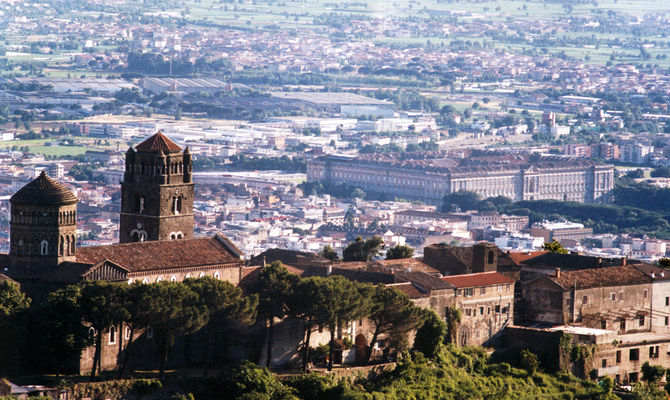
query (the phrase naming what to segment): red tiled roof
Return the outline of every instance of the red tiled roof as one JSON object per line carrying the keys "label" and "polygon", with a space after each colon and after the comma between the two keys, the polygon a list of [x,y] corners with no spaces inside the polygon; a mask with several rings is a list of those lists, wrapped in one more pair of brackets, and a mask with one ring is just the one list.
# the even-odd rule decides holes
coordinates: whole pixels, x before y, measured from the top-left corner
{"label": "red tiled roof", "polygon": [[138,151],[157,152],[162,151],[165,153],[181,152],[181,147],[179,146],[171,140],[160,131],[158,132],[141,143],[136,146],[136,150]]}
{"label": "red tiled roof", "polygon": [[240,256],[219,238],[215,236],[208,238],[200,238],[172,241],[152,241],[77,248],[77,254],[76,259],[77,263],[95,264],[106,259],[126,269],[131,273],[136,272],[174,268],[216,265],[231,263],[241,263]]}
{"label": "red tiled roof", "polygon": [[493,285],[514,283],[516,281],[508,277],[497,272],[485,272],[479,273],[447,276],[440,278],[445,282],[457,288],[485,286]]}
{"label": "red tiled roof", "polygon": [[284,266],[289,273],[300,276],[301,275],[305,272],[305,271],[299,268],[294,267],[289,265],[284,265]]}
{"label": "red tiled roof", "polygon": [[412,258],[405,259],[383,260],[374,261],[370,264],[382,267],[403,270],[410,270],[416,272],[424,272],[428,274],[438,275],[440,271],[424,263],[422,259]]}
{"label": "red tiled roof", "polygon": [[561,271],[559,277],[551,276],[547,277],[557,283],[564,288],[570,288],[576,285],[578,289],[586,288],[616,286],[629,285],[648,283],[652,281],[651,277],[638,269],[630,265],[618,266],[598,268],[592,268],[570,271]]}
{"label": "red tiled roof", "polygon": [[543,250],[541,251],[519,252],[509,252],[508,255],[515,263],[519,264],[522,262],[527,260],[541,255],[549,251]]}
{"label": "red tiled roof", "polygon": [[422,291],[410,282],[405,283],[389,284],[386,286],[394,288],[405,294],[412,299],[416,298],[420,298],[429,297],[429,294]]}

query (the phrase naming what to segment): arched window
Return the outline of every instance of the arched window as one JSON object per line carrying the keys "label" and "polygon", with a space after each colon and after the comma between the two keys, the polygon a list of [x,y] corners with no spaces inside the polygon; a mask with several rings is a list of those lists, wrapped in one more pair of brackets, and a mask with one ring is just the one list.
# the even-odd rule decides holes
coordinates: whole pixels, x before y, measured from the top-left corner
{"label": "arched window", "polygon": [[187,273],[185,277],[185,279],[191,278],[191,274],[189,273]]}
{"label": "arched window", "polygon": [[40,254],[43,255],[48,255],[49,253],[49,245],[48,241],[44,240],[40,243]]}
{"label": "arched window", "polygon": [[93,340],[94,339],[96,334],[96,330],[92,327],[90,327],[88,333],[89,340]]}
{"label": "arched window", "polygon": [[163,278],[162,277],[158,277],[156,280],[157,283],[163,281]]}
{"label": "arched window", "polygon": [[142,242],[146,241],[147,237],[147,235],[146,231],[142,230],[133,229],[131,232],[130,236],[132,242]]}
{"label": "arched window", "polygon": [[214,276],[214,278],[218,280],[219,278],[220,280],[220,273],[217,271],[215,271]]}
{"label": "arched window", "polygon": [[112,326],[109,331],[109,344],[116,344],[116,328]]}
{"label": "arched window", "polygon": [[127,283],[129,284],[127,285],[130,285],[134,283],[134,279],[130,278]]}
{"label": "arched window", "polygon": [[177,277],[174,275],[172,275],[170,279],[171,282],[175,282],[177,281]]}
{"label": "arched window", "polygon": [[198,277],[201,278],[205,276],[205,273],[203,272],[201,272]]}
{"label": "arched window", "polygon": [[173,240],[177,239],[176,238],[176,234],[175,233],[171,233],[170,235],[170,239]]}
{"label": "arched window", "polygon": [[173,213],[174,215],[178,215],[181,213],[182,205],[182,201],[181,197],[174,196],[173,199]]}
{"label": "arched window", "polygon": [[70,244],[70,255],[74,255],[75,254],[76,238],[74,234],[72,235],[70,235],[69,246]]}
{"label": "arched window", "polygon": [[125,326],[125,329],[124,334],[125,340],[130,340],[131,330],[130,326]]}
{"label": "arched window", "polygon": [[490,264],[494,263],[494,253],[493,251],[489,251],[488,254],[488,261],[486,261]]}
{"label": "arched window", "polygon": [[144,214],[145,206],[145,196],[139,196],[138,203],[138,213],[142,214],[143,212]]}
{"label": "arched window", "polygon": [[143,284],[148,284],[149,282],[147,278],[144,278],[142,281]]}
{"label": "arched window", "polygon": [[[59,255],[62,256],[64,255],[65,249],[64,237],[62,236],[60,236],[59,243]],[[69,237],[68,240],[69,242]]]}
{"label": "arched window", "polygon": [[179,232],[178,232],[176,236],[177,239],[182,239],[183,237],[183,233]]}

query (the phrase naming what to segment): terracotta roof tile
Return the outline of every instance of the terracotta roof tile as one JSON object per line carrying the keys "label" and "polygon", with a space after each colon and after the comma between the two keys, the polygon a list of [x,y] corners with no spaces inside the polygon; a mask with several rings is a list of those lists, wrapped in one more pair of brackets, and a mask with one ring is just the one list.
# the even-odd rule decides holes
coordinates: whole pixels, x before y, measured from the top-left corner
{"label": "terracotta roof tile", "polygon": [[519,264],[529,259],[537,257],[548,252],[547,250],[543,250],[541,251],[518,252],[510,252],[508,253],[508,257],[516,263]]}
{"label": "terracotta roof tile", "polygon": [[261,266],[264,262],[267,264],[271,264],[272,262],[279,261],[286,266],[290,265],[295,267],[300,266],[308,267],[318,265],[331,264],[330,260],[324,258],[315,253],[275,248],[273,249],[269,249],[253,257],[249,261],[249,265],[256,265]]}
{"label": "terracotta roof tile", "polygon": [[241,263],[240,259],[219,237],[215,236],[210,238],[199,238],[174,241],[153,241],[117,244],[100,246],[82,247],[77,249],[77,263],[95,264],[105,259],[109,260],[130,271],[130,273],[171,268],[204,266],[209,265],[217,265],[231,263]]}
{"label": "terracotta roof tile", "polygon": [[415,285],[426,291],[451,289],[454,287],[447,283],[437,276],[431,275],[421,272],[396,272],[396,279],[400,282],[404,281],[411,282]]}
{"label": "terracotta roof tile", "polygon": [[430,294],[423,291],[416,286],[410,282],[405,283],[401,283],[393,284],[386,285],[396,289],[410,297],[411,299],[422,298],[430,297]]}
{"label": "terracotta roof tile", "polygon": [[539,267],[556,267],[564,269],[571,269],[594,268],[611,266],[621,262],[621,260],[615,259],[605,259],[598,257],[575,254],[565,254],[549,252],[546,252],[535,257],[529,258],[522,262],[523,265]]}
{"label": "terracotta roof tile", "polygon": [[141,143],[137,145],[135,149],[138,151],[155,152],[161,151],[165,153],[172,153],[181,151],[181,147],[179,146],[171,140],[160,131],[158,132]]}
{"label": "terracotta roof tile", "polygon": [[629,264],[631,265],[649,276],[655,281],[663,281],[670,280],[670,271],[656,265],[643,263],[637,264]]}
{"label": "terracotta roof tile", "polygon": [[516,281],[508,277],[497,272],[484,272],[482,273],[478,273],[459,275],[446,276],[441,278],[441,280],[456,288],[486,286],[492,285],[513,283]]}
{"label": "terracotta roof tile", "polygon": [[651,277],[638,269],[630,265],[620,266],[597,268],[593,268],[570,271],[561,271],[558,277],[552,275],[547,277],[565,288],[572,288],[575,284],[578,289],[586,288],[616,286],[650,283],[652,281]]}
{"label": "terracotta roof tile", "polygon": [[371,263],[374,266],[379,266],[384,268],[388,268],[398,270],[410,270],[416,272],[423,272],[428,274],[437,275],[441,272],[425,263],[424,263],[422,259],[412,258],[408,258],[406,259],[384,260],[375,261]]}

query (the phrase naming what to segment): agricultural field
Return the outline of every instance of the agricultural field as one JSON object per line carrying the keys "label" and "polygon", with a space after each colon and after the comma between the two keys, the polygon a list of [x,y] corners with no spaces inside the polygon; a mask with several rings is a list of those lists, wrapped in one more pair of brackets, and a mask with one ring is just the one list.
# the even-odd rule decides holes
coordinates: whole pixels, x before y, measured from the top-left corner
{"label": "agricultural field", "polygon": [[81,155],[90,150],[123,150],[127,145],[126,141],[110,139],[101,141],[96,139],[85,137],[71,136],[62,141],[56,138],[17,140],[0,142],[0,150],[9,149],[18,150],[27,148],[27,152],[33,154],[41,154],[47,156],[57,157],[66,156],[74,156]]}

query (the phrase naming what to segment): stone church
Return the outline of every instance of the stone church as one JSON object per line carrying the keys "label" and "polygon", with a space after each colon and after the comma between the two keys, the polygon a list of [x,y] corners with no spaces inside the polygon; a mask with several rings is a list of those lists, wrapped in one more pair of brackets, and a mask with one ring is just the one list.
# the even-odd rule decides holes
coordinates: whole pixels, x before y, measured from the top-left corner
{"label": "stone church", "polygon": [[237,284],[243,276],[243,253],[222,234],[211,237],[194,238],[192,160],[188,147],[184,151],[160,131],[126,153],[125,175],[121,187],[120,244],[77,248],[76,243],[76,196],[64,186],[44,173],[26,185],[11,197],[10,240],[10,252],[0,256],[7,275],[20,282],[29,293],[38,286],[58,286],[83,280],[134,281],[149,283],[163,280],[180,281],[189,277],[210,276]]}
{"label": "stone church", "polygon": [[[194,237],[192,159],[188,148],[184,149],[159,132],[127,151],[122,187],[119,244],[84,247],[77,247],[76,227],[78,198],[69,190],[44,172],[10,197],[10,254],[0,254],[0,264],[6,275],[19,282],[26,293],[39,302],[48,292],[65,285],[85,280],[100,280],[132,283],[139,282],[181,281],[186,278],[207,276],[228,281],[237,285],[246,273],[242,252],[226,237],[218,234],[211,237]],[[103,370],[116,366],[117,354],[125,347],[124,338],[113,329],[107,346],[108,358],[103,354]],[[87,367],[86,352],[82,356],[80,370],[85,371]]]}

